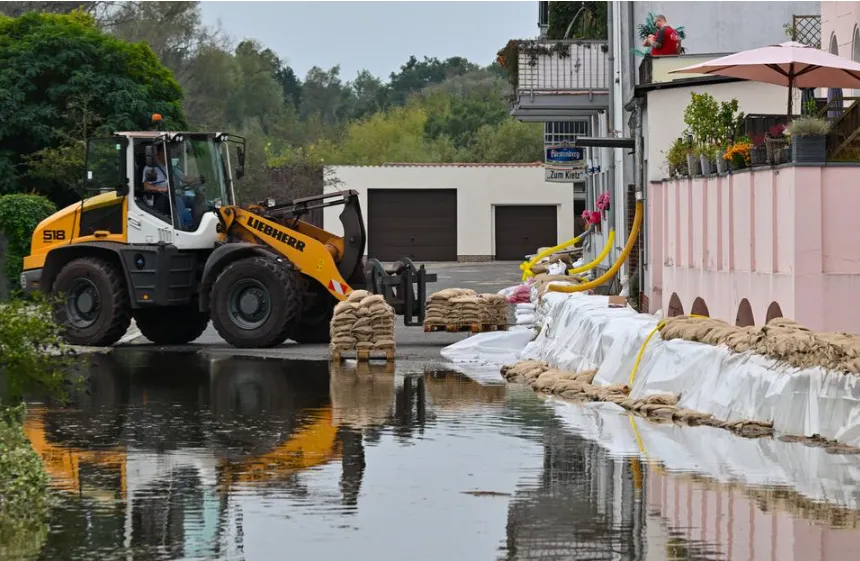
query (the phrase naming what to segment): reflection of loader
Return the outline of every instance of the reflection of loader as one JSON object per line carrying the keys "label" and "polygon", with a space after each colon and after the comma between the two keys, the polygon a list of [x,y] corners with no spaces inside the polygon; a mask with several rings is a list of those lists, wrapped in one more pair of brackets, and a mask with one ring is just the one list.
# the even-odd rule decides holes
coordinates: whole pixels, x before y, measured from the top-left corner
{"label": "reflection of loader", "polygon": [[[304,198],[277,205],[274,201],[240,207],[236,201],[234,180],[242,179],[245,140],[225,133],[171,132],[153,131],[121,132],[88,142],[86,188],[99,194],[61,210],[39,224],[33,234],[30,255],[25,258],[21,282],[24,290],[40,289],[61,298],[54,311],[71,344],[109,346],[119,340],[134,318],[143,335],[157,344],[183,344],[198,338],[211,319],[224,340],[238,347],[267,347],[282,344],[288,337],[300,343],[327,342],[333,307],[353,290],[362,287],[383,295],[408,325],[422,325],[427,282],[437,280],[405,257],[394,269],[386,269],[376,260],[363,261],[367,236],[356,191],[345,191]],[[313,210],[343,205],[340,217],[344,233],[341,237],[303,220]],[[144,172],[158,167],[166,175],[159,187],[153,186]]]}

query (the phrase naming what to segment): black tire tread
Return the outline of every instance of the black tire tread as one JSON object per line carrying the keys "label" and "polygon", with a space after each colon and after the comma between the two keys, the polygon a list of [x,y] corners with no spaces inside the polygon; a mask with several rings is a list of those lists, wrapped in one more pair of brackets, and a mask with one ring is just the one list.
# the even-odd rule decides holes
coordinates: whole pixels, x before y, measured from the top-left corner
{"label": "black tire tread", "polygon": [[198,310],[195,305],[139,310],[133,315],[141,332],[148,340],[157,345],[182,345],[196,340],[206,329],[210,320],[209,315]]}
{"label": "black tire tread", "polygon": [[[246,267],[250,265],[261,266],[270,270],[277,278],[286,295],[285,307],[288,311],[287,317],[294,317],[300,321],[302,305],[300,294],[298,277],[291,263],[287,261],[279,262],[273,257],[254,256],[238,260],[228,265],[221,272],[213,285],[212,306],[222,306],[227,304],[216,299],[215,293],[219,286],[219,281],[227,274],[234,269]],[[263,339],[255,341],[245,341],[234,338],[229,331],[217,319],[217,313],[212,313],[213,324],[216,330],[223,339],[235,347],[244,348],[268,348],[282,344],[287,340],[299,321],[287,321],[275,332]]]}
{"label": "black tire tread", "polygon": [[[110,346],[117,342],[128,330],[132,319],[130,301],[126,282],[121,273],[114,265],[102,259],[94,257],[82,257],[71,261],[64,266],[57,276],[53,286],[61,285],[69,268],[77,263],[86,264],[100,270],[105,276],[109,286],[109,296],[114,302],[114,314],[108,326],[99,337],[86,343],[70,341],[70,343],[91,346]],[[99,297],[104,299],[104,295]]]}
{"label": "black tire tread", "polygon": [[324,303],[317,307],[303,311],[301,320],[294,332],[290,338],[300,344],[327,344],[331,342],[330,329],[330,325],[333,314],[334,308],[337,302],[326,293],[316,297],[322,298]]}

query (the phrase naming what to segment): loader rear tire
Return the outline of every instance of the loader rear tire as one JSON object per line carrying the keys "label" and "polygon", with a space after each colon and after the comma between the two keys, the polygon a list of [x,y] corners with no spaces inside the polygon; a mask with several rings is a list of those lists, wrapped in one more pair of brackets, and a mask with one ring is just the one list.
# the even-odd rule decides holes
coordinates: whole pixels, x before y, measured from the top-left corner
{"label": "loader rear tire", "polygon": [[211,318],[218,333],[231,345],[241,348],[263,348],[281,345],[293,332],[301,320],[302,298],[298,275],[289,262],[272,257],[255,256],[242,259],[229,265],[220,273],[213,286],[211,297]]}
{"label": "loader rear tire", "polygon": [[103,259],[88,257],[73,260],[65,265],[57,276],[52,288],[52,295],[59,298],[54,306],[54,319],[62,328],[65,340],[73,345],[98,346],[109,346],[117,342],[128,330],[131,320],[131,310],[126,281],[118,268]]}
{"label": "loader rear tire", "polygon": [[182,345],[196,340],[205,330],[209,322],[209,314],[199,311],[197,305],[188,305],[136,310],[134,315],[137,325],[141,332],[148,340],[157,345]]}

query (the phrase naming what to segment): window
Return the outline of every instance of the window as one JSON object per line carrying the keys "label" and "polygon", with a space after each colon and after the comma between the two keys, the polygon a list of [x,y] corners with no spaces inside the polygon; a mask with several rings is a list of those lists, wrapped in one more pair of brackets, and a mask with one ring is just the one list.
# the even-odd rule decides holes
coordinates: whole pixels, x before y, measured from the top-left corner
{"label": "window", "polygon": [[549,23],[549,1],[539,1],[539,13],[538,26],[542,28],[544,27],[548,27]]}
{"label": "window", "polygon": [[126,178],[125,159],[126,154],[125,149],[127,142],[124,138],[117,137],[91,138],[87,146],[87,154],[85,184],[88,191],[98,191],[105,192],[115,190],[122,186],[127,184]]}
{"label": "window", "polygon": [[588,121],[558,121],[545,123],[545,144],[549,145],[558,144],[565,142],[572,142],[578,137],[588,135]]}
{"label": "window", "polygon": [[831,35],[829,52],[832,54],[837,55],[839,54],[838,49],[838,44],[837,39],[835,33]]}

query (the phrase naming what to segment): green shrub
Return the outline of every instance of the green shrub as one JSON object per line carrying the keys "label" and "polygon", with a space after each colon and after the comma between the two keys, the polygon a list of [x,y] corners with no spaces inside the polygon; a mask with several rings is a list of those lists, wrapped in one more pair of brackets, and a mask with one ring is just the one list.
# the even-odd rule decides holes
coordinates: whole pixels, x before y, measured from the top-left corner
{"label": "green shrub", "polygon": [[47,537],[48,527],[46,521],[50,510],[47,474],[44,470],[41,459],[31,446],[23,431],[22,423],[24,408],[23,404],[13,408],[0,408],[0,487],[3,491],[0,495],[0,559],[24,558],[38,553]]}
{"label": "green shrub", "polygon": [[0,197],[0,235],[5,236],[8,242],[8,248],[5,257],[5,265],[2,275],[10,281],[10,286],[17,287],[24,257],[29,254],[32,233],[40,222],[55,212],[56,208],[47,198],[36,195],[10,194]]}

